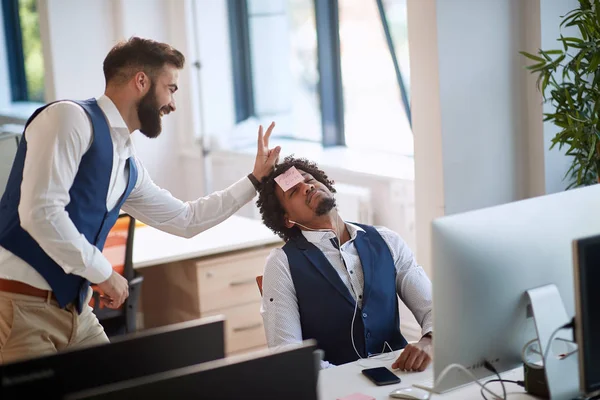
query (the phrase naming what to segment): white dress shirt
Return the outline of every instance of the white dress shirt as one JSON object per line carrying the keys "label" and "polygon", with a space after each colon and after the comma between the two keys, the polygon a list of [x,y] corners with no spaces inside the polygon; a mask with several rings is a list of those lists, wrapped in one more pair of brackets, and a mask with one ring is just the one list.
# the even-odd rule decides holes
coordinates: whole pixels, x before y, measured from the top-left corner
{"label": "white dress shirt", "polygon": [[[21,198],[18,210],[22,226],[51,258],[68,273],[81,276],[93,283],[101,283],[112,274],[112,266],[99,249],[87,241],[74,225],[65,209],[69,202],[69,190],[77,173],[80,161],[92,143],[92,125],[85,111],[77,103],[62,101],[49,106],[32,121],[25,131],[27,147],[21,186]],[[127,159],[133,155],[138,171],[138,178],[132,192],[121,209],[139,220],[158,229],[183,237],[191,237],[218,224],[232,215],[255,196],[256,191],[249,179],[245,177],[226,189],[193,201],[183,202],[155,184],[135,153],[129,130],[115,105],[109,97],[102,95],[96,99],[107,119],[113,144],[113,163],[106,203],[109,210],[115,207],[124,192],[128,183],[129,171],[125,168]],[[41,289],[50,290],[50,286],[34,268],[6,249],[0,247],[0,278],[17,280]]]}
{"label": "white dress shirt", "polygon": [[[298,344],[303,340],[297,299],[287,257],[282,248],[271,250],[266,262],[263,279],[263,293],[261,309],[268,346],[277,348]],[[396,269],[396,292],[413,314],[421,327],[423,335],[432,331],[432,297],[431,282],[422,268],[417,264],[413,253],[398,234],[385,227],[375,227],[389,247]],[[362,306],[362,296],[364,285],[364,278],[362,265],[354,243],[358,231],[365,231],[356,225],[345,223],[350,235],[350,240],[343,244],[339,250],[335,244],[335,234],[331,231],[301,231],[306,239],[322,251],[360,307]],[[327,367],[332,365],[325,361],[322,366]],[[348,321],[349,327],[352,321]]]}

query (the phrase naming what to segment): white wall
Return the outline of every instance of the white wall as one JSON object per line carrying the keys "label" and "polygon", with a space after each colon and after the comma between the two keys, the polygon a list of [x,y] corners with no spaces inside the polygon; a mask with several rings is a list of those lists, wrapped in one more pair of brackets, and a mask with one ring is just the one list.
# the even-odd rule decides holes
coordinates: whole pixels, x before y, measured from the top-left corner
{"label": "white wall", "polygon": [[104,92],[103,60],[110,48],[120,40],[136,35],[170,43],[186,55],[186,65],[180,76],[180,89],[176,98],[178,111],[163,119],[163,133],[157,139],[149,139],[139,133],[134,133],[134,141],[138,155],[157,184],[183,199],[195,198],[203,193],[202,160],[199,147],[195,147],[193,138],[198,119],[191,116],[198,103],[192,92],[192,64],[194,60],[194,46],[188,34],[190,0],[167,2],[160,0],[115,0],[111,1],[97,0],[83,2],[75,0],[50,0],[40,3],[40,26],[45,60],[47,101],[64,98],[86,98],[98,96]]}
{"label": "white wall", "polygon": [[438,0],[436,10],[438,33],[440,95],[442,130],[445,212],[449,214],[511,201],[521,197],[522,180],[526,177],[517,171],[520,143],[524,133],[520,126],[522,102],[522,92],[517,83],[519,73],[518,52],[521,46],[514,24],[518,19],[517,1],[506,1],[486,0],[482,1],[457,0],[450,2]]}
{"label": "white wall", "polygon": [[229,35],[227,0],[214,0],[210,1],[195,1],[196,34],[198,42],[197,46],[200,56],[201,67],[200,72],[200,92],[203,115],[203,134],[217,138],[230,132],[235,123],[235,111],[231,51]]}
{"label": "white wall", "polygon": [[415,187],[417,255],[426,268],[430,265],[430,223],[436,217],[509,202],[532,196],[544,194],[544,158],[542,132],[541,96],[534,85],[535,81],[524,68],[526,61],[518,52],[523,50],[532,51],[539,47],[539,35],[531,27],[540,24],[540,12],[534,1],[458,0],[408,0],[408,13],[413,119],[415,142]]}
{"label": "white wall", "polygon": [[40,3],[40,19],[46,21],[46,32],[40,32],[45,50],[45,66],[48,79],[46,83],[47,101],[69,98],[85,99],[102,94],[104,89],[104,81],[102,69],[102,63],[105,55],[115,42],[115,29],[111,2],[101,1],[91,1],[83,2],[75,0],[48,0]]}

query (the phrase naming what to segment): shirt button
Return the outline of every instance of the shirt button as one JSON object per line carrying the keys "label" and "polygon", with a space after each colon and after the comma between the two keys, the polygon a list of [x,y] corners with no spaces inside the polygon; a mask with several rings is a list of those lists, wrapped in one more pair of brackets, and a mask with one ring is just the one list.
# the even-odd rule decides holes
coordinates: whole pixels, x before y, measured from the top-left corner
{"label": "shirt button", "polygon": [[363,318],[367,318],[368,317],[367,313],[364,313],[362,314]]}
{"label": "shirt button", "polygon": [[369,332],[367,332],[366,337],[367,339],[371,337],[371,333]]}
{"label": "shirt button", "polygon": [[362,295],[359,295],[359,299],[362,299]]}
{"label": "shirt button", "polygon": [[350,271],[351,274],[353,274],[353,271]]}

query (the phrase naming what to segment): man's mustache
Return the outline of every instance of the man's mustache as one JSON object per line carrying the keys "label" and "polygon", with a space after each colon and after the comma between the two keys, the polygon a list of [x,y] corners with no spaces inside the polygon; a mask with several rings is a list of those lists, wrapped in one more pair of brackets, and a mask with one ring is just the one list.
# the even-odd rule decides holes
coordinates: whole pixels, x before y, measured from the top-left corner
{"label": "man's mustache", "polygon": [[172,106],[169,105],[167,106],[162,107],[159,111],[162,115],[166,115],[170,114],[174,110]]}

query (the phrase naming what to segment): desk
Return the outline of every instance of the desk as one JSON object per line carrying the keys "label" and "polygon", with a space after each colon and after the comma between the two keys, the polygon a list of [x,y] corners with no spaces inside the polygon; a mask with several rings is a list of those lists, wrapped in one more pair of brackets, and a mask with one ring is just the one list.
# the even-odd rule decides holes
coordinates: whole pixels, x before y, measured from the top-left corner
{"label": "desk", "polygon": [[244,250],[271,245],[284,245],[280,238],[258,220],[233,215],[229,218],[216,226],[189,239],[183,238],[146,226],[136,229],[134,240],[133,261],[134,269],[138,269],[180,261],[228,253],[238,250]]}
{"label": "desk", "polygon": [[[433,370],[432,365],[425,372],[408,372],[394,371],[403,381],[398,385],[376,386],[361,373],[361,369],[384,366],[391,369],[391,365],[401,351],[394,352],[394,358],[388,354],[384,356],[386,360],[371,359],[362,361],[364,366],[359,365],[359,361],[319,371],[318,387],[320,400],[334,400],[357,392],[374,397],[377,400],[390,400],[389,393],[395,389],[412,385],[432,378]],[[475,383],[452,391],[442,395],[432,394],[430,399],[466,400],[473,399],[483,399],[480,393],[480,386]],[[536,399],[536,397],[526,394],[523,388],[514,384],[505,383],[509,400],[529,399],[528,400]],[[517,380],[522,380],[523,376],[522,369],[518,368],[501,374],[504,379]],[[487,388],[497,393],[501,394],[501,384],[491,383]],[[492,395],[486,395],[491,400]]]}
{"label": "desk", "polygon": [[282,246],[283,242],[258,220],[236,216],[232,216],[220,224],[189,239],[183,238],[146,226],[136,228],[134,239],[133,259],[134,269],[144,277],[140,304],[144,328],[156,327],[214,315],[223,314],[226,318],[226,351],[228,355],[265,347],[266,342],[260,309],[261,296],[254,278],[263,273],[265,261],[271,249]]}

